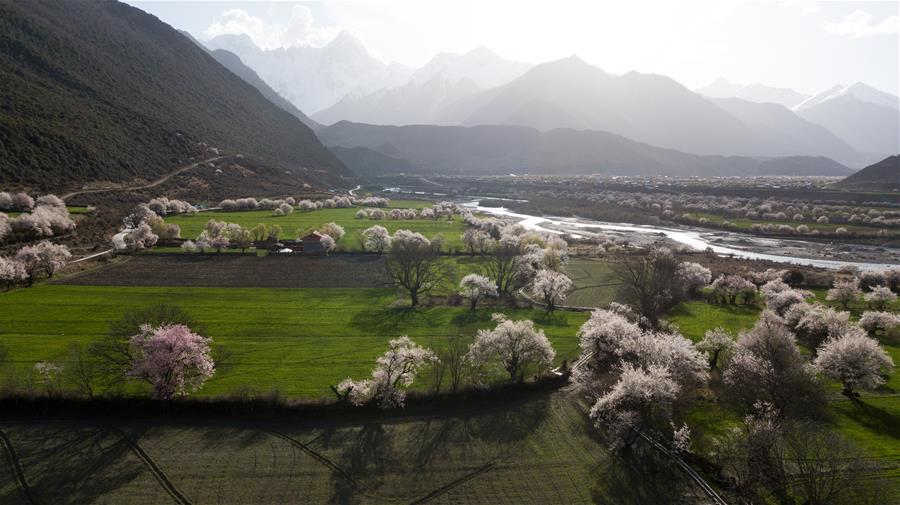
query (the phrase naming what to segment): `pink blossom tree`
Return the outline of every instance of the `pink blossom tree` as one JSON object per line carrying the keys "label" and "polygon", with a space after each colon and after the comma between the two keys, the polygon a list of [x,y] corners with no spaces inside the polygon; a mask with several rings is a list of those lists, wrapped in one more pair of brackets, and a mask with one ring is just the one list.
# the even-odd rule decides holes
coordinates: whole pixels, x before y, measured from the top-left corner
{"label": "pink blossom tree", "polygon": [[165,400],[197,390],[214,374],[215,368],[210,349],[211,339],[192,332],[186,325],[172,324],[156,327],[143,325],[139,334],[131,337],[132,359],[129,375],[148,382],[154,388],[154,397]]}

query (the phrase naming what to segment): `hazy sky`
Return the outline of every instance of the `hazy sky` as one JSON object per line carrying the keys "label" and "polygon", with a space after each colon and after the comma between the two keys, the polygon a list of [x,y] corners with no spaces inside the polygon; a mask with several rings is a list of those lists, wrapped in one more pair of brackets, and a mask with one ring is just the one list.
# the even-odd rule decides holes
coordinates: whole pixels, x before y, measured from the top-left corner
{"label": "hazy sky", "polygon": [[379,59],[420,67],[438,52],[464,52],[483,45],[512,60],[539,63],[575,54],[608,71],[620,74],[630,70],[666,74],[694,89],[720,76],[739,84],[758,82],[814,94],[831,86],[861,81],[897,95],[900,87],[900,2],[712,1],[690,0],[647,1],[637,0],[600,1],[456,0],[271,2],[163,1],[127,0],[132,4],[203,40],[222,33],[246,33],[261,47],[271,48],[302,44],[323,45],[343,29],[357,34]]}

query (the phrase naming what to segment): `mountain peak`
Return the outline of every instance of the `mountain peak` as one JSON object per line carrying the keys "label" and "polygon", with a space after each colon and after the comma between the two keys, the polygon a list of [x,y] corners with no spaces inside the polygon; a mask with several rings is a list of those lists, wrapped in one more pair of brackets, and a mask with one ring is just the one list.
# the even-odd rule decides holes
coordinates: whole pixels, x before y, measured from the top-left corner
{"label": "mountain peak", "polygon": [[345,54],[370,54],[363,43],[358,37],[347,30],[341,30],[336,37],[323,47],[330,51],[339,51]]}
{"label": "mountain peak", "polygon": [[492,50],[486,46],[482,45],[472,49],[461,56],[466,57],[481,58],[502,59],[499,55]]}

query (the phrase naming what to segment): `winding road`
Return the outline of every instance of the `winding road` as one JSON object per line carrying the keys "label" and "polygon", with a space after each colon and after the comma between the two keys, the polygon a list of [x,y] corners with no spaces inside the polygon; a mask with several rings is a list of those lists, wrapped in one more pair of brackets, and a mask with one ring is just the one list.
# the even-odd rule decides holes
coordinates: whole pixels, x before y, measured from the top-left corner
{"label": "winding road", "polygon": [[193,163],[179,168],[149,183],[136,186],[129,186],[113,188],[109,188],[75,191],[62,195],[60,199],[67,200],[74,196],[85,194],[90,194],[114,191],[132,191],[152,188],[160,185],[177,175],[194,168],[202,164],[216,161],[222,159],[231,157],[231,155],[221,155],[215,157],[199,161]]}

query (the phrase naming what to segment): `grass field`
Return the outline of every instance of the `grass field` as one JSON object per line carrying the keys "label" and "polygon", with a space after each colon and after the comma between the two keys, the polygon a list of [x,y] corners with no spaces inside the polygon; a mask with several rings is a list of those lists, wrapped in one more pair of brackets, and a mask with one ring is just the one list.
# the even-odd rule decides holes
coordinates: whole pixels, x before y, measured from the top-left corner
{"label": "grass field", "polygon": [[[852,402],[840,393],[840,386],[835,382],[829,382],[830,418],[826,421],[861,449],[879,469],[877,474],[885,479],[885,503],[896,503],[900,498],[900,395],[900,375],[897,368],[900,364],[900,343],[881,338],[881,344],[894,360],[895,368],[887,383],[876,391],[861,391],[860,401]],[[702,301],[693,301],[681,305],[670,314],[670,319],[677,324],[684,335],[695,341],[700,340],[707,329],[720,326],[734,333],[752,327],[761,308],[757,306],[725,306],[709,304]],[[739,423],[740,414],[729,410],[721,404],[700,402],[690,417],[697,449],[709,448],[713,437],[723,434],[729,427]],[[854,302],[849,308],[856,319],[865,309],[864,302]],[[826,290],[814,290],[818,301],[832,305],[824,300]],[[900,305],[894,303],[892,310],[900,310]]]}
{"label": "grass field", "polygon": [[[477,329],[492,326],[489,307],[473,314],[465,307],[432,307],[412,311],[405,308],[391,308],[397,296],[392,289],[335,288],[331,289],[197,288],[81,286],[44,284],[0,295],[0,338],[9,350],[11,359],[23,367],[30,367],[35,361],[59,359],[72,342],[87,344],[105,334],[110,323],[120,318],[126,310],[165,302],[181,306],[207,327],[209,335],[232,354],[225,365],[200,391],[199,395],[215,395],[247,387],[264,392],[276,388],[283,394],[310,398],[330,395],[329,386],[348,376],[361,378],[368,375],[377,356],[384,352],[388,339],[406,334],[422,345],[439,348],[446,336],[461,334],[472,337]],[[581,313],[558,313],[549,318],[537,309],[502,310],[514,319],[534,319],[538,327],[543,328],[557,350],[557,360],[570,359],[577,354],[577,330],[588,315]]]}
{"label": "grass field", "polygon": [[570,261],[565,270],[567,275],[572,279],[574,287],[573,291],[569,293],[565,304],[570,306],[585,307],[606,307],[611,302],[615,300],[616,294],[616,288],[619,282],[613,273],[607,261],[575,258]]}
{"label": "grass field", "polygon": [[[70,214],[75,215],[84,214],[88,212],[88,207],[84,206],[66,206]],[[6,214],[11,218],[17,217],[22,214],[22,212],[10,211],[0,211]]]}
{"label": "grass field", "polygon": [[794,228],[802,224],[807,226],[811,230],[817,230],[832,233],[838,228],[846,228],[848,232],[855,233],[873,235],[883,228],[887,228],[890,235],[900,235],[900,230],[885,227],[857,225],[844,223],[831,223],[821,224],[814,221],[807,221],[799,222],[791,220],[753,220],[746,218],[722,216],[715,214],[698,212],[688,213],[694,219],[706,218],[709,221],[708,225],[719,225],[726,220],[732,223],[743,231],[750,231],[752,224],[759,224],[761,225],[770,224],[774,225],[785,224]]}
{"label": "grass field", "polygon": [[[256,423],[248,421],[188,422],[83,421],[79,422],[0,423],[17,452],[24,473],[38,503],[70,504],[103,503],[119,504],[177,503],[160,482],[159,475],[190,504],[332,503],[371,504],[431,503],[505,504],[654,503],[704,503],[696,488],[687,485],[683,476],[650,453],[642,461],[610,452],[592,436],[585,412],[564,391],[465,411],[420,416],[366,419],[351,415],[340,422],[308,421]],[[0,503],[17,503],[19,498],[9,472],[0,471]],[[139,458],[135,443],[146,455]]]}
{"label": "grass field", "polygon": [[[465,225],[459,216],[454,216],[454,221],[417,219],[409,220],[371,220],[354,218],[360,208],[344,208],[340,209],[323,209],[304,212],[300,210],[285,216],[275,216],[268,210],[233,212],[217,211],[203,212],[192,215],[174,215],[165,217],[167,222],[177,224],[181,227],[181,237],[189,239],[196,238],[201,232],[206,222],[211,219],[237,223],[251,229],[261,222],[268,227],[278,225],[282,227],[284,238],[296,238],[300,233],[317,228],[326,223],[335,222],[344,227],[346,234],[338,244],[338,251],[357,251],[361,249],[359,236],[362,231],[377,224],[385,227],[392,233],[399,229],[409,229],[421,233],[429,238],[439,234],[443,235],[448,248],[459,250],[463,247],[460,236],[465,230]],[[391,202],[390,208],[419,208],[429,205],[429,202],[398,200]]]}

